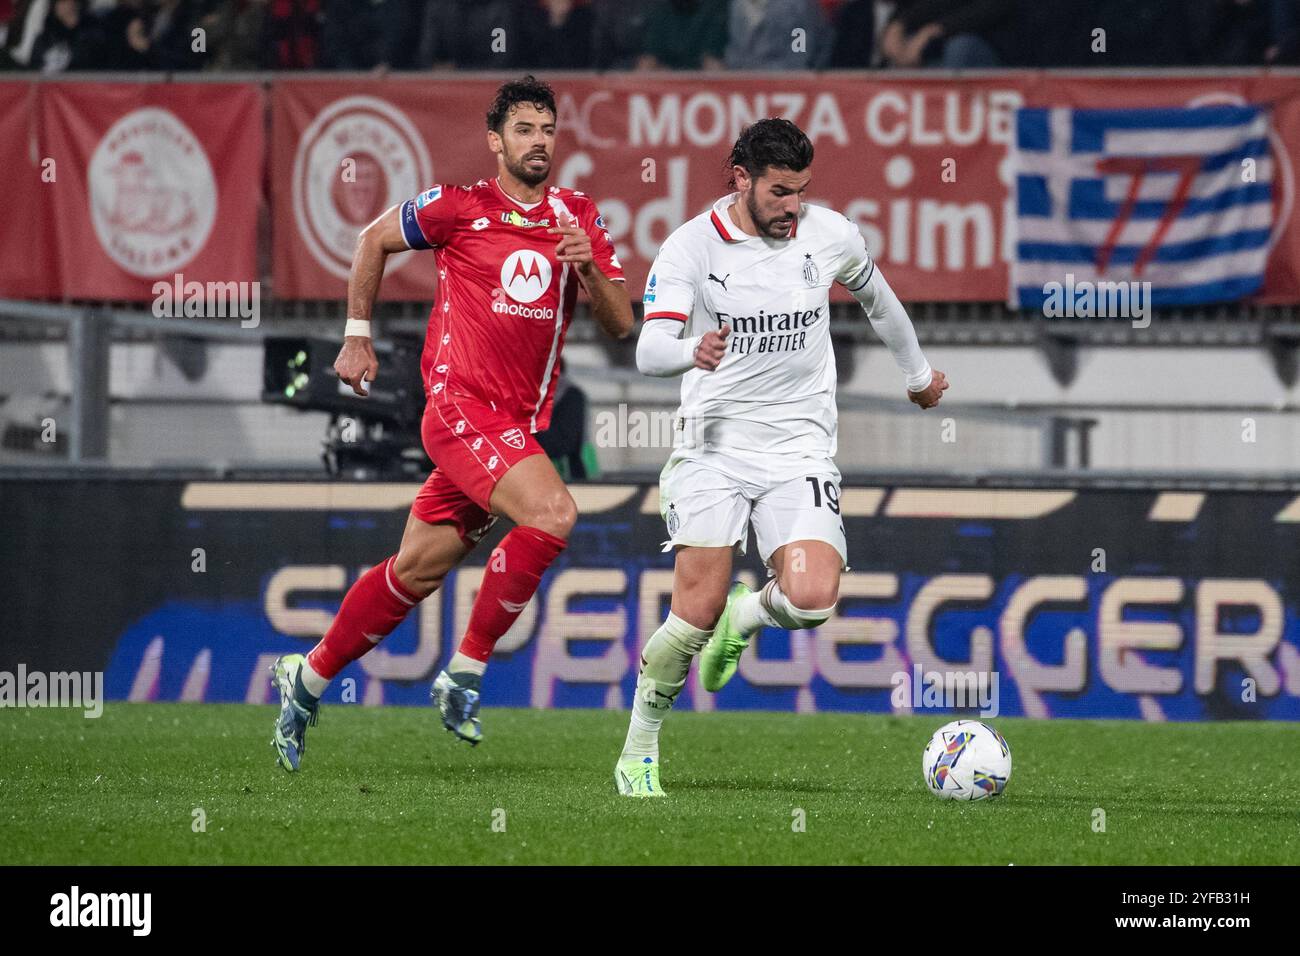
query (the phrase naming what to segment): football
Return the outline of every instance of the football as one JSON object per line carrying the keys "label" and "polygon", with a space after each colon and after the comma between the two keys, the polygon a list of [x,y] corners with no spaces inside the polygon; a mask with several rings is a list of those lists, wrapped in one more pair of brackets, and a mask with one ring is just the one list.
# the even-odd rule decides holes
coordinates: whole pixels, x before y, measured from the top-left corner
{"label": "football", "polygon": [[1012,768],[1011,752],[1006,740],[992,726],[973,720],[957,720],[944,725],[933,734],[923,752],[922,773],[930,792],[942,798],[962,800],[978,800],[1001,794],[1009,780]]}

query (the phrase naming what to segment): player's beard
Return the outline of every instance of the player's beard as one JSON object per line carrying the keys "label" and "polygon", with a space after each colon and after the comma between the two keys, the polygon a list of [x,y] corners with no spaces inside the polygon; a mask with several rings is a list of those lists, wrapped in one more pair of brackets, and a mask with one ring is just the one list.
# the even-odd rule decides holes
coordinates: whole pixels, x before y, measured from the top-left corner
{"label": "player's beard", "polygon": [[548,155],[546,165],[539,170],[531,167],[526,162],[533,153],[528,153],[514,160],[507,158],[505,164],[511,175],[521,182],[529,186],[536,186],[542,183],[549,177],[550,169],[550,159]]}
{"label": "player's beard", "polygon": [[792,220],[788,220],[783,213],[773,217],[764,217],[758,206],[755,194],[752,190],[746,200],[747,208],[751,218],[760,234],[776,239],[783,239],[788,238],[790,234],[788,228],[784,232],[778,231],[775,224],[779,221],[786,221],[792,224]]}

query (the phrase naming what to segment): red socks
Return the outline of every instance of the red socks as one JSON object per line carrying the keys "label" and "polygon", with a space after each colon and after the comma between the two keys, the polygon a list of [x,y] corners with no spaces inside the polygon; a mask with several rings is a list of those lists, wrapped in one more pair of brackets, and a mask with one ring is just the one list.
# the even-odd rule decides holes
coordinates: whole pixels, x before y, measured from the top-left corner
{"label": "red socks", "polygon": [[312,670],[323,678],[332,679],[349,663],[361,657],[397,627],[419,600],[404,587],[393,572],[395,555],[363,574],[348,591],[331,626],[317,646],[308,654],[307,659]]}
{"label": "red socks", "polygon": [[534,527],[517,526],[508,533],[489,559],[480,588],[472,610],[467,632],[459,647],[459,653],[484,663],[488,660],[497,641],[510,627],[534,595],[544,572],[566,546],[566,541]]}
{"label": "red socks", "polygon": [[[458,651],[476,660],[487,662],[498,639],[508,630],[535,593],[544,572],[565,547],[567,542],[537,528],[518,526],[508,533],[490,558],[470,618],[468,629]],[[364,655],[397,627],[419,600],[402,585],[392,570],[396,555],[365,572],[348,591],[329,630],[307,657],[311,670],[326,680],[332,679],[348,664]]]}

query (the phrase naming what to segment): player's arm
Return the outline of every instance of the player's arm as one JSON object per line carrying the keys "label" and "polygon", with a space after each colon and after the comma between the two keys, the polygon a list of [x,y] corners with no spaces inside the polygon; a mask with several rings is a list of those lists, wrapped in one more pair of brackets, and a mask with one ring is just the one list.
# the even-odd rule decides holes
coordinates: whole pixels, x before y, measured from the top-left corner
{"label": "player's arm", "polygon": [[[632,330],[634,317],[620,266],[602,228],[582,224],[574,217],[568,217],[547,231],[558,236],[556,256],[558,262],[572,264],[589,296],[593,317],[606,333],[618,339],[625,338]],[[594,209],[583,215],[598,218]]]}
{"label": "player's arm", "polygon": [[373,381],[378,371],[378,363],[370,340],[370,320],[389,255],[407,250],[430,249],[445,243],[454,235],[457,223],[459,191],[436,184],[415,197],[388,209],[362,230],[357,241],[348,281],[348,315],[344,344],[334,366],[339,378],[349,384],[358,395],[368,395],[368,389],[362,389],[363,381]]}
{"label": "player's arm", "polygon": [[719,330],[685,339],[681,338],[684,323],[675,319],[660,318],[648,320],[644,323],[638,338],[636,357],[638,370],[649,376],[668,377],[679,375],[693,368],[711,371],[718,367],[726,351],[726,339],[731,329],[725,325]]}
{"label": "player's arm", "polygon": [[634,318],[629,296],[624,282],[611,280],[593,261],[589,260],[584,264],[578,266],[578,272],[589,297],[593,316],[605,332],[618,339],[626,338],[632,330]]}
{"label": "player's arm", "polygon": [[914,328],[906,311],[866,250],[865,242],[856,227],[849,223],[852,232],[848,239],[845,258],[837,277],[864,309],[875,332],[886,345],[905,377],[909,399],[923,409],[935,406],[948,386],[944,373],[932,369],[921,350]]}
{"label": "player's arm", "polygon": [[643,299],[644,322],[638,338],[636,357],[638,369],[644,374],[657,377],[676,376],[696,367],[710,372],[718,367],[726,351],[725,339],[731,330],[726,326],[697,336],[682,338],[695,304],[697,271],[692,265],[694,259],[679,236],[670,236],[652,265]]}
{"label": "player's arm", "polygon": [[363,388],[363,380],[373,383],[378,371],[378,362],[371,342],[370,321],[373,307],[378,295],[387,257],[391,254],[409,249],[403,236],[400,204],[389,209],[362,230],[355,249],[348,282],[347,301],[347,320],[344,343],[334,365],[339,378],[350,385],[357,395],[368,395],[368,388]]}

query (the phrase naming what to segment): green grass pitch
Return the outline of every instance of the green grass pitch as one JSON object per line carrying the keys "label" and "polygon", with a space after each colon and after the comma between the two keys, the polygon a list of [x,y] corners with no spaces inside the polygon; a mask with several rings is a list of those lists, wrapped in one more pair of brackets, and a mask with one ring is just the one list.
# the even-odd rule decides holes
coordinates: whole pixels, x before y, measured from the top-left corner
{"label": "green grass pitch", "polygon": [[[667,800],[631,800],[614,795],[611,772],[625,732],[626,714],[606,711],[484,709],[485,742],[474,751],[437,727],[432,708],[327,706],[309,736],[303,771],[293,776],[277,768],[269,742],[275,710],[264,705],[116,704],[95,721],[69,710],[0,711],[0,839],[4,862],[16,864],[1018,864],[1294,864],[1300,861],[1300,829],[1293,809],[1300,782],[1295,726],[1264,723],[1168,724],[1163,723],[991,720],[1010,740],[1014,762],[1013,778],[1002,798],[969,804],[937,800],[922,785],[919,756],[930,733],[949,718],[942,715],[903,718],[857,714],[675,713],[664,727],[662,773]],[[1096,808],[1105,811],[1105,832],[1093,831]],[[795,832],[800,809],[807,826]]]}

